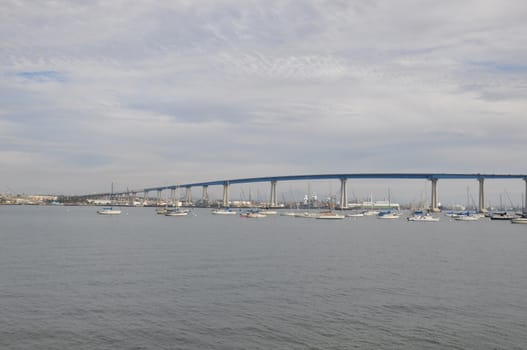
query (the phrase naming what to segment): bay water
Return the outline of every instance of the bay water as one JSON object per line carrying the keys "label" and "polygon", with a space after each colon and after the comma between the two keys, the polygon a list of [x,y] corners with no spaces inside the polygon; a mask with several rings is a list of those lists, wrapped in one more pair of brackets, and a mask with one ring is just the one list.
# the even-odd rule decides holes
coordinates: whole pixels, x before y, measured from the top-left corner
{"label": "bay water", "polygon": [[210,209],[194,209],[189,217],[168,217],[156,215],[153,208],[124,208],[120,216],[99,216],[94,207],[0,206],[0,349],[406,349],[527,349],[527,226],[483,219],[476,222],[456,222],[443,215],[438,223],[409,222],[404,219],[380,220],[373,217],[320,220],[279,216],[257,219],[212,215]]}

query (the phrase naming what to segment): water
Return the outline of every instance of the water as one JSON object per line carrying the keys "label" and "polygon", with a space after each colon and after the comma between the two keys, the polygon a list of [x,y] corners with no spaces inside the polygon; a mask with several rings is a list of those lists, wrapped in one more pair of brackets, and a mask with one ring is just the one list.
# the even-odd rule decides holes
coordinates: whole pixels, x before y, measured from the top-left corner
{"label": "water", "polygon": [[524,349],[527,345],[527,226],[484,220],[477,222],[454,222],[443,216],[440,223],[427,223],[359,218],[331,221],[276,216],[263,219],[243,219],[236,216],[213,216],[206,210],[195,210],[196,217],[167,217],[155,215],[153,208],[126,208],[121,216],[98,216],[91,207],[3,207],[0,212],[0,349],[453,349]]}

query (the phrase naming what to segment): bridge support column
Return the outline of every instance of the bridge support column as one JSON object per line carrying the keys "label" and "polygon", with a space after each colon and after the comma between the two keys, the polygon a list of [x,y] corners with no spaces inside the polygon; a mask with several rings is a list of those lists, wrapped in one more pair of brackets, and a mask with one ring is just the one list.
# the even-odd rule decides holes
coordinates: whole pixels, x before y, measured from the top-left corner
{"label": "bridge support column", "polygon": [[525,197],[522,210],[524,214],[527,214],[527,178],[524,178],[525,184]]}
{"label": "bridge support column", "polygon": [[229,207],[229,183],[225,183],[223,186],[223,207]]}
{"label": "bridge support column", "polygon": [[431,179],[432,186],[431,201],[431,206],[430,210],[434,212],[439,212],[438,204],[437,189],[437,185],[438,179],[436,178],[432,178],[434,179]]}
{"label": "bridge support column", "polygon": [[478,209],[480,213],[482,213],[486,212],[484,201],[484,178],[478,178],[479,186],[479,202]]}
{"label": "bridge support column", "polygon": [[157,190],[157,199],[156,206],[159,206],[161,201],[161,196],[162,190]]}
{"label": "bridge support column", "polygon": [[270,207],[277,207],[278,205],[277,200],[276,187],[277,181],[271,181],[271,186],[270,203]]}
{"label": "bridge support column", "polygon": [[148,197],[149,191],[144,191],[143,207],[144,205],[145,207],[148,203]]}
{"label": "bridge support column", "polygon": [[208,194],[208,186],[206,185],[205,184],[202,188],[202,198],[201,198],[204,203],[208,202],[209,199]]}
{"label": "bridge support column", "polygon": [[173,206],[177,206],[176,201],[176,190],[175,188],[171,188],[171,192],[170,196],[171,200]]}
{"label": "bridge support column", "polygon": [[192,200],[191,187],[186,187],[185,192],[185,199],[186,205],[190,205],[192,204]]}
{"label": "bridge support column", "polygon": [[342,209],[346,209],[348,208],[347,189],[347,179],[345,178],[341,178],[340,180],[341,184],[340,195],[340,208]]}

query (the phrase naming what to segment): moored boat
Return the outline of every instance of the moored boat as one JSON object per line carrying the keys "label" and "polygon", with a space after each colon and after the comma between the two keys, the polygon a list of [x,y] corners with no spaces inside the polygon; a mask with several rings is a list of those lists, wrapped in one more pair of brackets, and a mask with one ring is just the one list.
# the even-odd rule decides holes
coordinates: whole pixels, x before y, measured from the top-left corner
{"label": "moored boat", "polygon": [[415,211],[412,216],[407,217],[408,222],[409,221],[424,222],[438,222],[440,218],[432,216],[430,213],[422,211]]}
{"label": "moored boat", "polygon": [[119,215],[123,212],[119,209],[115,209],[112,207],[105,207],[97,211],[98,214],[103,215]]}
{"label": "moored boat", "polygon": [[330,211],[326,212],[322,212],[318,214],[319,215],[314,218],[319,219],[330,219],[328,220],[335,219],[344,219],[345,217],[345,215],[340,214]]}
{"label": "moored boat", "polygon": [[190,211],[188,210],[177,208],[175,209],[170,209],[163,215],[168,216],[174,217],[177,216],[186,216],[188,215]]}
{"label": "moored boat", "polygon": [[394,212],[390,211],[381,211],[377,216],[378,219],[397,219],[401,216],[400,215]]}
{"label": "moored boat", "polygon": [[527,224],[527,217],[523,216],[521,217],[516,217],[511,219],[511,223],[518,224]]}
{"label": "moored boat", "polygon": [[212,214],[217,215],[234,215],[238,214],[238,212],[230,208],[225,208],[227,209],[217,209],[212,211]]}

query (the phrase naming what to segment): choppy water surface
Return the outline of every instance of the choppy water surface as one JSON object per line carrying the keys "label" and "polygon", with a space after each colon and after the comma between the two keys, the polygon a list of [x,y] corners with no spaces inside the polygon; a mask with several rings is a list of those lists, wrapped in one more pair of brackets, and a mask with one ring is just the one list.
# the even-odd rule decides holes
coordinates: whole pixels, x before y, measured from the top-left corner
{"label": "choppy water surface", "polygon": [[212,216],[209,210],[198,210],[191,217],[167,217],[156,215],[152,208],[125,208],[122,216],[98,216],[94,208],[78,207],[0,207],[0,349],[413,349],[524,349],[527,345],[527,226],[484,220],[476,222],[454,222],[443,216],[440,223],[414,223],[403,220],[381,220],[366,217],[333,221],[274,216],[263,219],[243,219],[237,216]]}

